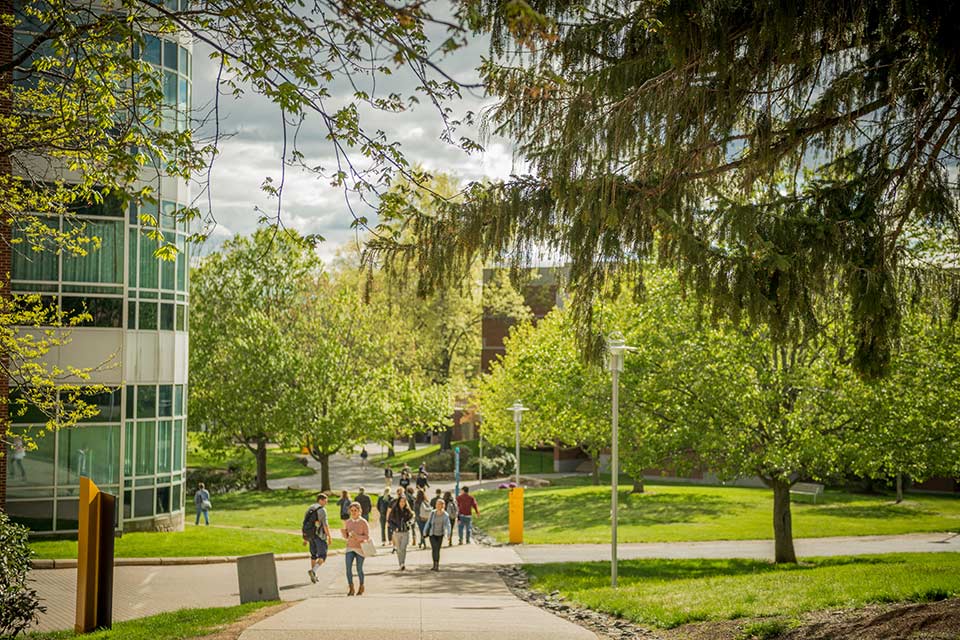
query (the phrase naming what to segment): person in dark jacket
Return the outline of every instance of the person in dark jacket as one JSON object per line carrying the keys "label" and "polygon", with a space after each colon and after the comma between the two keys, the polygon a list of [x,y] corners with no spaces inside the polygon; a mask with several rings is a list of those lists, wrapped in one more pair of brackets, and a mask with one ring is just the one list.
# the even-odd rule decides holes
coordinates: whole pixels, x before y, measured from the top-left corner
{"label": "person in dark jacket", "polygon": [[364,520],[369,521],[369,516],[373,507],[370,497],[365,492],[365,488],[360,487],[357,495],[355,496],[354,501],[361,505],[361,514]]}
{"label": "person in dark jacket", "polygon": [[[378,497],[376,506],[379,516],[382,544],[386,544],[388,539],[387,522],[387,511],[388,513],[392,501],[390,491],[389,489],[384,489],[383,494]],[[392,539],[392,532],[390,532],[389,539]]]}
{"label": "person in dark jacket", "polygon": [[405,494],[400,496],[390,508],[388,514],[388,523],[392,533],[392,542],[395,548],[397,554],[400,570],[405,570],[405,560],[411,526],[414,516],[413,512],[409,506]]}
{"label": "person in dark jacket", "polygon": [[337,501],[340,511],[340,517],[343,522],[350,517],[349,508],[352,501],[347,491],[343,490],[341,493],[341,498]]}

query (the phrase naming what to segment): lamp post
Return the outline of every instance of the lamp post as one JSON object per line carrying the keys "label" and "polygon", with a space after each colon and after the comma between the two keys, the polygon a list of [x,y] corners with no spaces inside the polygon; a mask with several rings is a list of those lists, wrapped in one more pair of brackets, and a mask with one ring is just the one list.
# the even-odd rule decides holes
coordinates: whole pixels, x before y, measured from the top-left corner
{"label": "lamp post", "polygon": [[619,376],[623,369],[624,353],[635,348],[626,346],[623,334],[619,332],[613,332],[608,336],[609,366],[612,376],[612,435],[611,458],[612,489],[611,502],[611,586],[616,589],[618,580],[617,529],[618,523],[618,438],[619,400],[618,396]]}
{"label": "lamp post", "polygon": [[512,406],[506,410],[513,412],[515,427],[515,438],[516,444],[515,449],[516,461],[515,484],[520,487],[520,428],[522,413],[528,409],[522,405],[521,400],[516,400]]}

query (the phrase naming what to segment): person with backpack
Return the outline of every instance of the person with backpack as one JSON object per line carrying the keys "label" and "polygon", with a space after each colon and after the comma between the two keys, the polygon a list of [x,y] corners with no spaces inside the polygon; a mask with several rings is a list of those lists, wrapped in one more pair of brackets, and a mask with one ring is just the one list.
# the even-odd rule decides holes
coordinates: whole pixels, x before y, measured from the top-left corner
{"label": "person with backpack", "polygon": [[443,496],[443,502],[445,503],[447,515],[450,517],[451,527],[448,537],[448,546],[452,546],[452,539],[453,527],[457,520],[458,511],[458,507],[451,491],[447,491]]}
{"label": "person with backpack", "polygon": [[423,532],[432,511],[429,502],[426,498],[424,491],[419,490],[414,505],[417,518],[417,523],[420,534],[420,548],[426,549],[426,539]]}
{"label": "person with backpack", "polygon": [[324,493],[319,493],[314,504],[307,509],[302,524],[302,532],[304,545],[309,545],[311,563],[308,575],[312,583],[317,583],[316,569],[324,563],[327,556],[329,540],[331,539],[326,510],[325,508],[329,497]]}
{"label": "person with backpack", "polygon": [[205,489],[205,485],[202,482],[198,484],[198,489],[195,493],[196,520],[194,525],[199,525],[201,514],[202,514],[206,525],[209,526],[209,512],[212,507],[209,492]]}
{"label": "person with backpack", "polygon": [[369,455],[367,451],[364,446],[360,454],[361,462],[361,468],[365,468],[366,462],[368,458]]}
{"label": "person with backpack", "polygon": [[423,535],[429,537],[431,548],[433,564],[432,571],[439,571],[439,567],[440,553],[444,537],[452,536],[452,525],[449,516],[446,511],[446,505],[442,499],[437,501],[436,506],[431,512],[424,527]]}
{"label": "person with backpack", "polygon": [[337,504],[338,504],[340,512],[340,517],[341,521],[346,521],[349,517],[349,508],[352,502],[351,498],[346,490],[341,491],[341,497]]}
{"label": "person with backpack", "polygon": [[[382,495],[378,497],[376,506],[379,516],[381,535],[381,543],[385,545],[388,539],[387,534],[387,514],[390,508],[391,500],[390,490],[385,488]],[[392,535],[391,533],[390,539],[392,539]]]}
{"label": "person with backpack", "polygon": [[405,560],[411,526],[410,524],[414,517],[414,515],[408,504],[405,494],[402,494],[391,507],[388,513],[389,526],[392,533],[391,540],[396,552],[399,565],[401,571],[405,570]]}

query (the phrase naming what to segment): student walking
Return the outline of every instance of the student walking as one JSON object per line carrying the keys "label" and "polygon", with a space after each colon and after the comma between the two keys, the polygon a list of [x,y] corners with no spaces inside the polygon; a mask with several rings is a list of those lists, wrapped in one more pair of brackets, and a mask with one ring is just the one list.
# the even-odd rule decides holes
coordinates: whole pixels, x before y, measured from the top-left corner
{"label": "student walking", "polygon": [[319,493],[316,498],[316,503],[307,508],[302,525],[303,542],[310,547],[311,563],[308,575],[312,583],[317,583],[316,569],[324,563],[327,557],[329,541],[331,537],[325,508],[329,497],[324,493]]}
{"label": "student walking", "polygon": [[469,494],[469,487],[462,487],[462,493],[457,497],[458,513],[458,532],[459,544],[463,545],[464,535],[464,531],[466,531],[466,540],[468,545],[471,541],[472,519],[473,512],[479,515],[478,505],[476,499]]}
{"label": "student walking", "polygon": [[422,490],[417,492],[417,496],[414,505],[414,509],[417,516],[417,522],[420,533],[420,548],[426,548],[426,538],[423,532],[432,511],[430,505],[425,496]]}
{"label": "student walking", "polygon": [[364,519],[369,521],[370,514],[372,511],[372,502],[368,494],[365,493],[364,487],[360,487],[357,495],[354,500],[361,505],[361,514]]}
{"label": "student walking", "polygon": [[340,512],[340,519],[345,522],[349,517],[349,509],[352,502],[348,493],[345,489],[341,493],[341,497],[337,504],[338,504]]}
{"label": "student walking", "polygon": [[361,468],[365,468],[367,459],[369,455],[367,451],[364,446],[360,454],[361,462]]}
{"label": "student walking", "polygon": [[411,526],[414,515],[406,499],[405,495],[402,495],[390,509],[388,516],[389,522],[389,526],[392,532],[392,542],[396,551],[399,566],[401,571],[405,569],[405,561]]}
{"label": "student walking", "polygon": [[435,508],[437,501],[443,498],[442,491],[440,488],[437,488],[435,492],[435,496],[430,500],[430,504],[431,508]]}
{"label": "student walking", "polygon": [[405,490],[408,488],[411,483],[411,476],[409,467],[405,464],[400,473],[399,486]]}
{"label": "student walking", "polygon": [[387,465],[384,469],[384,479],[385,487],[388,491],[392,488],[393,472],[392,468]]}
{"label": "student walking", "polygon": [[195,525],[199,525],[200,517],[202,512],[206,527],[209,525],[209,512],[212,506],[210,500],[210,493],[205,489],[205,485],[202,482],[198,484],[198,489],[195,494],[196,518]]}
{"label": "student walking", "polygon": [[428,487],[429,489],[428,477],[427,473],[421,466],[421,470],[418,473],[416,480],[416,485],[417,489],[425,492]]}
{"label": "student walking", "polygon": [[[345,557],[346,569],[346,575],[349,587],[347,596],[360,595],[364,594],[364,574],[363,569],[364,557],[362,551],[362,544],[370,539],[368,522],[361,517],[361,505],[354,501],[349,507],[349,517],[343,523],[342,535],[346,542],[346,553]],[[352,568],[355,563],[359,582],[359,586],[355,593]]]}
{"label": "student walking", "polygon": [[436,507],[431,513],[426,523],[424,530],[424,535],[429,537],[431,548],[433,564],[432,570],[438,572],[439,568],[440,553],[444,537],[452,534],[452,525],[449,517],[445,509],[445,504],[442,499],[437,501]]}
{"label": "student walking", "polygon": [[391,503],[390,490],[385,488],[382,495],[378,497],[376,505],[379,517],[381,536],[381,543],[385,545],[388,539],[387,534],[387,516]]}
{"label": "student walking", "polygon": [[457,522],[458,507],[451,491],[446,491],[443,497],[443,501],[446,506],[446,510],[451,522],[451,528],[448,537],[448,546],[452,546],[452,541],[453,525]]}

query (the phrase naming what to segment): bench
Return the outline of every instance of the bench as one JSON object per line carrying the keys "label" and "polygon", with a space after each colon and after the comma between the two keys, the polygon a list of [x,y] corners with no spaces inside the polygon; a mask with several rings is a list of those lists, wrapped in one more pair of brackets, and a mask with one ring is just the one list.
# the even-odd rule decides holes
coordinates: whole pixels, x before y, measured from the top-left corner
{"label": "bench", "polygon": [[824,485],[813,483],[796,483],[791,487],[790,492],[791,499],[795,496],[812,496],[814,505],[815,503],[816,505],[818,497],[822,498],[824,490]]}

